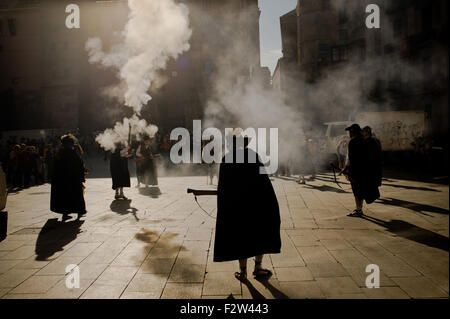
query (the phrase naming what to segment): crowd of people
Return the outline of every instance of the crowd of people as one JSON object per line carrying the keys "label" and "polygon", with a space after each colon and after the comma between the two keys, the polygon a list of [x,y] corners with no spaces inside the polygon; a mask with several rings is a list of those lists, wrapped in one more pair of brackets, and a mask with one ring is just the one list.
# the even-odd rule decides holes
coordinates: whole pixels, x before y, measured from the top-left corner
{"label": "crowd of people", "polygon": [[28,139],[22,138],[18,140],[15,138],[10,138],[4,143],[0,143],[0,159],[2,168],[6,175],[8,186],[12,188],[26,188],[33,185],[39,185],[50,181],[51,177],[51,173],[50,164],[53,160],[55,149],[58,149],[58,140],[43,139]]}
{"label": "crowd of people", "polygon": [[[234,160],[231,164],[221,160],[217,193],[218,203],[214,257],[215,262],[238,260],[240,271],[234,274],[237,279],[243,281],[247,280],[247,259],[255,256],[255,266],[253,275],[257,277],[271,277],[271,271],[262,267],[262,262],[264,254],[278,254],[281,248],[279,205],[273,187],[268,176],[260,173],[260,168],[264,166],[258,159],[256,163],[249,161],[255,151],[248,148],[249,138],[236,133],[227,137],[228,149],[233,149]],[[79,218],[87,213],[84,197],[84,186],[86,171],[82,157],[84,153],[79,140],[70,133],[55,140],[8,141],[5,151],[2,147],[2,166],[5,166],[9,182],[15,187],[27,187],[32,179],[35,184],[51,181],[50,210],[63,216],[63,220],[69,218],[68,214],[78,214]],[[370,127],[362,129],[356,123],[346,129],[349,133],[344,164],[340,172],[350,180],[357,208],[348,216],[356,217],[362,215],[363,200],[369,205],[381,196],[378,189],[381,184],[381,143],[373,136]],[[115,191],[115,200],[126,200],[123,189],[130,186],[129,158],[134,157],[139,188],[140,184],[156,186],[158,182],[155,160],[163,154],[168,158],[172,143],[166,135],[164,138],[146,137],[141,140],[117,143],[114,151],[110,156],[110,171],[112,179],[112,187]],[[307,171],[315,177],[317,158],[320,152],[318,144],[312,139],[305,139],[302,162],[287,162],[288,170],[297,165],[303,164],[306,168],[300,171],[300,183],[304,182],[302,175]],[[243,147],[245,157],[243,165],[236,163],[237,144]],[[337,152],[344,152],[343,146],[339,145]],[[230,242],[230,233],[235,233],[234,239]],[[235,202],[240,203],[240,207],[236,208]],[[244,140],[238,144],[237,139]]]}
{"label": "crowd of people", "polygon": [[[0,164],[6,177],[8,188],[16,190],[51,182],[53,170],[53,163],[56,153],[62,146],[60,136],[48,136],[44,138],[28,138],[12,136],[7,139],[0,139]],[[95,140],[95,132],[94,134],[84,135],[74,134],[76,149],[79,155],[85,158],[103,156],[106,161],[112,155],[108,152],[104,151],[101,147]],[[153,152],[160,154],[165,166],[169,165],[169,157],[170,149],[173,144],[168,135],[161,136],[157,135],[151,141]],[[137,150],[140,142],[134,141],[132,147]],[[143,166],[138,164],[139,168]]]}

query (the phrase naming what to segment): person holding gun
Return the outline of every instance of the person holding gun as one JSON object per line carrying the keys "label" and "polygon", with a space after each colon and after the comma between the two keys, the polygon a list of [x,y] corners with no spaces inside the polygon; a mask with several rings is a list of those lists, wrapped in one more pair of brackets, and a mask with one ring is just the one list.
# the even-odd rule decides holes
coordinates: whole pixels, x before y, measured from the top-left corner
{"label": "person holding gun", "polygon": [[115,200],[122,199],[127,200],[123,192],[123,187],[130,187],[130,176],[128,166],[128,158],[132,156],[132,150],[128,147],[121,143],[117,143],[115,151],[111,154],[110,163],[110,171],[112,178],[112,189],[115,190]]}
{"label": "person holding gun", "polygon": [[[217,195],[217,206],[218,204],[215,236],[214,255],[213,262],[221,262],[239,260],[240,271],[235,273],[235,277],[241,281],[247,281],[247,258],[255,257],[255,264],[253,273],[254,277],[270,277],[273,272],[262,267],[263,255],[268,254],[276,254],[281,252],[280,222],[279,205],[272,184],[267,174],[261,174],[260,170],[264,165],[260,162],[258,154],[247,147],[251,139],[242,136],[236,131],[227,136],[228,149],[232,151],[223,158],[220,165],[218,190],[201,191],[187,190],[195,195]],[[243,163],[237,163],[237,155],[240,151],[243,156]],[[232,163],[226,163],[225,159],[231,155],[233,159]]]}
{"label": "person holding gun", "polygon": [[346,164],[341,173],[345,175],[350,182],[355,199],[356,209],[347,216],[353,217],[359,217],[363,215],[363,203],[365,199],[367,204],[370,204],[380,197],[379,188],[379,179],[378,174],[379,168],[371,162],[373,155],[370,149],[370,145],[364,140],[360,126],[357,124],[353,124],[345,130],[349,131],[350,141],[348,145],[348,155]]}

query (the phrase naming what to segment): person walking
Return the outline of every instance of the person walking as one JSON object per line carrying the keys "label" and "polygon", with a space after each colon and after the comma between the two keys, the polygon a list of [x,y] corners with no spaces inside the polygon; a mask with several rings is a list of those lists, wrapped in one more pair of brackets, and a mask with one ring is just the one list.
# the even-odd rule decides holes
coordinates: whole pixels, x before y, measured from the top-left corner
{"label": "person walking", "polygon": [[80,217],[86,213],[86,209],[84,196],[85,168],[82,160],[74,149],[75,143],[75,139],[73,135],[69,134],[61,137],[61,142],[62,146],[56,154],[53,166],[53,171],[51,183],[51,190],[50,207],[51,211],[63,215],[63,219],[68,219],[68,214],[75,213]]}
{"label": "person walking", "polygon": [[[228,150],[233,150],[224,157],[220,165],[217,202],[218,208],[216,226],[214,252],[214,262],[221,262],[238,260],[240,269],[234,276],[239,280],[244,282],[247,278],[247,258],[255,257],[255,264],[253,273],[254,277],[268,277],[272,275],[271,271],[262,267],[263,255],[268,254],[275,254],[280,253],[281,249],[279,205],[272,185],[268,175],[261,172],[265,167],[260,161],[257,153],[247,147],[249,143],[249,138],[243,138],[238,132],[227,136]],[[244,163],[236,163],[237,152],[243,152]],[[233,163],[228,163],[224,160],[229,156],[233,156]]]}
{"label": "person walking", "polygon": [[363,138],[361,129],[358,124],[354,124],[346,129],[349,133],[351,139],[348,145],[348,156],[346,164],[342,171],[343,174],[349,179],[355,199],[356,209],[347,216],[358,217],[363,215],[363,202],[370,204],[380,197],[380,194],[378,188],[378,181],[374,178],[376,169],[371,166],[370,153],[368,149],[368,145]]}

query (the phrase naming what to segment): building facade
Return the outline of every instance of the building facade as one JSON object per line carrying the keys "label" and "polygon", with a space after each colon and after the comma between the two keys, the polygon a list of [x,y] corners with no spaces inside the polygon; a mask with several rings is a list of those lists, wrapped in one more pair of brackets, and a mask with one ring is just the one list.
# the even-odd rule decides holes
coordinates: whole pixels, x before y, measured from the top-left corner
{"label": "building facade", "polygon": [[[380,9],[380,28],[366,28],[366,6],[375,2],[361,0],[345,0],[333,1],[299,0],[295,10],[297,31],[296,35],[292,30],[293,12],[280,17],[283,47],[283,56],[280,60],[273,78],[273,83],[287,94],[287,99],[292,105],[297,106],[318,125],[324,122],[350,120],[357,112],[370,111],[409,110],[424,110],[429,118],[429,131],[436,143],[443,144],[448,134],[448,37],[447,1],[381,0],[376,2]],[[328,100],[329,107],[325,109],[318,106],[318,97],[322,100]],[[297,54],[291,53],[295,37]],[[293,60],[297,61],[294,67]]]}
{"label": "building facade", "polygon": [[[82,131],[89,132],[110,127],[117,121],[132,113],[119,102],[105,97],[101,92],[107,87],[117,83],[116,71],[105,69],[89,64],[85,45],[88,38],[99,37],[106,48],[114,42],[114,32],[122,30],[127,22],[129,10],[126,0],[98,1],[22,0],[1,0],[0,5],[0,66],[2,71],[0,76],[1,110],[2,114],[1,129],[78,128]],[[267,72],[260,65],[259,21],[260,13],[257,0],[235,0],[225,1],[203,0],[178,0],[189,7],[191,28],[193,32],[190,42],[191,49],[176,60],[169,61],[167,68],[160,73],[165,82],[150,89],[152,99],[142,111],[142,116],[159,127],[164,132],[169,132],[172,128],[180,126],[191,128],[193,119],[201,119],[212,90],[212,84],[220,69],[225,52],[232,57],[231,43],[246,43],[245,51],[235,55],[229,62],[233,67],[234,76],[245,81],[261,79],[269,83]],[[71,3],[79,5],[81,16],[81,29],[69,29],[65,27],[66,6]]]}

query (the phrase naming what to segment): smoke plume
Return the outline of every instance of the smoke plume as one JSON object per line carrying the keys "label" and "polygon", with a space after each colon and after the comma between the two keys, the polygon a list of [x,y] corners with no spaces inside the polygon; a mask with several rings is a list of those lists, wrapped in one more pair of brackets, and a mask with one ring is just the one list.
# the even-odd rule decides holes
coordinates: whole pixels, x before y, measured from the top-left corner
{"label": "smoke plume", "polygon": [[107,151],[114,151],[117,143],[122,143],[126,145],[128,144],[129,137],[130,135],[134,137],[139,141],[145,136],[154,137],[158,131],[158,127],[154,125],[149,125],[145,119],[139,119],[136,114],[129,118],[124,118],[122,122],[117,122],[113,129],[107,129],[96,137],[96,141]]}
{"label": "smoke plume", "polygon": [[[189,26],[189,12],[187,7],[172,0],[127,0],[130,11],[128,21],[123,31],[119,33],[118,42],[107,53],[103,47],[102,40],[98,38],[89,38],[86,44],[90,64],[98,64],[107,68],[113,68],[117,70],[120,83],[116,86],[107,89],[104,93],[114,96],[123,101],[126,106],[131,107],[136,114],[140,115],[142,108],[152,99],[148,92],[154,84],[158,86],[158,71],[165,69],[167,63],[171,58],[175,59],[190,48],[189,42],[192,32]],[[124,135],[121,129],[126,128],[128,122],[140,124],[136,116],[131,119],[125,119],[123,123],[117,123],[114,129],[105,131],[97,140],[104,148],[111,149],[113,141],[125,137],[128,133]],[[146,131],[153,132],[155,127],[150,127],[144,130],[140,125],[136,130],[137,132]]]}

